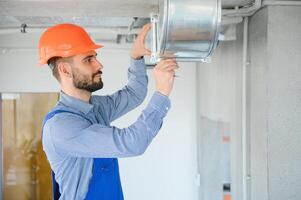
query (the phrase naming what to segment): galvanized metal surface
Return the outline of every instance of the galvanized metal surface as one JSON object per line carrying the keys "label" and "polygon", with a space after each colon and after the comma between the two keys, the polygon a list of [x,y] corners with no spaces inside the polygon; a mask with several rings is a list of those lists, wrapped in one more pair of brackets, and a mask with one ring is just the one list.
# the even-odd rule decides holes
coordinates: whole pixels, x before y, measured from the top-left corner
{"label": "galvanized metal surface", "polygon": [[220,22],[221,22],[221,0],[191,0],[187,1],[175,0],[165,0],[160,2],[158,15],[152,15],[153,29],[157,30],[153,32],[153,42],[158,43],[153,46],[153,60],[157,61],[161,59],[171,58],[175,58],[179,61],[201,61],[207,58],[211,55],[217,44],[218,40]]}

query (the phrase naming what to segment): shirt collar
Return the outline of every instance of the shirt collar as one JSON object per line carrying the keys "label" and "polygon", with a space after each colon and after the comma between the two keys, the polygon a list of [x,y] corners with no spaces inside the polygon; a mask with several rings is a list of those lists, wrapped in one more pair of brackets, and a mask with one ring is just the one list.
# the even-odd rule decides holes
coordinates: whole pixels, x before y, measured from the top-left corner
{"label": "shirt collar", "polygon": [[[62,91],[60,91],[60,97],[59,101],[65,105],[72,108],[80,111],[86,114],[92,110],[94,106],[94,105],[73,97],[67,94]],[[90,101],[91,103],[91,100]]]}

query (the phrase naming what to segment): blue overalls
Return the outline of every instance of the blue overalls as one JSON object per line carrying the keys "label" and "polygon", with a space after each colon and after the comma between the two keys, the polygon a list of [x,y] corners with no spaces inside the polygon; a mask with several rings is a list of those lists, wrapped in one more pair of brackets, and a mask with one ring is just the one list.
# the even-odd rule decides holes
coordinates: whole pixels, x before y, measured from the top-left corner
{"label": "blue overalls", "polygon": [[[89,184],[89,188],[85,200],[123,200],[123,194],[120,179],[119,171],[119,167],[117,158],[93,158],[93,166],[92,177]],[[55,175],[52,170],[52,185],[53,199],[58,200],[60,196],[59,186],[55,179]],[[45,116],[43,123],[44,128],[45,123],[54,116],[59,113],[65,112],[77,115],[83,117],[77,113],[65,110],[54,110],[49,113]],[[94,123],[89,119],[85,118],[87,120],[92,124]]]}

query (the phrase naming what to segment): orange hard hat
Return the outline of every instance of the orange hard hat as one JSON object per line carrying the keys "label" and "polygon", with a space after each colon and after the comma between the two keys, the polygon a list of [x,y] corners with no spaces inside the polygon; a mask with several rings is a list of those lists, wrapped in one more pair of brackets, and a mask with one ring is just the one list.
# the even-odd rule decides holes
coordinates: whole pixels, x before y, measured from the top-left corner
{"label": "orange hard hat", "polygon": [[48,60],[53,57],[68,57],[87,52],[91,50],[97,49],[103,47],[102,45],[98,45],[94,43],[85,30],[81,27],[77,25],[71,24],[61,24],[50,27],[46,30],[42,35],[39,42],[39,65],[47,64]]}

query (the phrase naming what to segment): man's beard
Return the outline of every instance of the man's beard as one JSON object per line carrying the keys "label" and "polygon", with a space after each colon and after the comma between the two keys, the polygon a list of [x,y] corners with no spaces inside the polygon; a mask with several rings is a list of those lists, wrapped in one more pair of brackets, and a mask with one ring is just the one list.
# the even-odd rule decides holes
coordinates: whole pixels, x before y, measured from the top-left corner
{"label": "man's beard", "polygon": [[96,73],[91,76],[93,77],[91,77],[87,75],[83,75],[79,73],[77,69],[73,69],[72,72],[73,70],[72,76],[73,74],[73,83],[76,88],[88,91],[92,93],[103,88],[103,83],[100,77],[97,81],[94,80],[95,76],[102,73],[103,72],[99,71]]}

